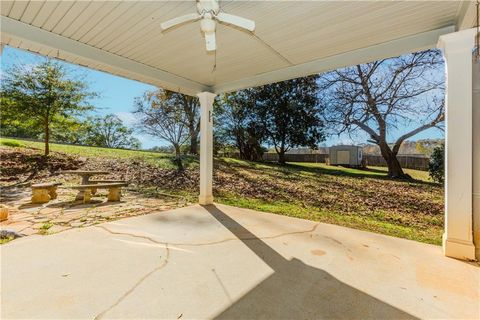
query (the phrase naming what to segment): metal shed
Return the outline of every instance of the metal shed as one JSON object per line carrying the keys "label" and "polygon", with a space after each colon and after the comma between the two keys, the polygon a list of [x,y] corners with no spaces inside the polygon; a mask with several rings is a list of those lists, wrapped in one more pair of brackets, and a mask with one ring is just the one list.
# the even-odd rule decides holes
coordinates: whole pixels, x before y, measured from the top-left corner
{"label": "metal shed", "polygon": [[339,165],[354,166],[358,167],[362,166],[363,154],[363,150],[361,146],[347,145],[340,145],[338,146],[334,146],[330,147],[329,152],[330,165]]}

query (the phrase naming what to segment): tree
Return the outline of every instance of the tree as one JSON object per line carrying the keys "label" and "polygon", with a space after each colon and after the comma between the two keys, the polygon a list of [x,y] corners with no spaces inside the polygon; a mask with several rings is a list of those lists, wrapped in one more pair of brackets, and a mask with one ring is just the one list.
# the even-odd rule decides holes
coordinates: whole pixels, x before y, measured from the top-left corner
{"label": "tree", "polygon": [[141,97],[135,98],[135,108],[133,112],[138,118],[138,129],[142,132],[167,141],[172,145],[175,151],[175,161],[179,169],[183,169],[181,154],[181,146],[184,145],[189,138],[186,115],[182,106],[177,103],[173,100],[169,98],[165,90],[160,89],[152,92],[147,92]]}
{"label": "tree", "polygon": [[262,160],[263,150],[262,143],[265,142],[265,131],[259,116],[256,103],[257,97],[257,89],[253,88],[227,94],[221,96],[218,104],[215,109],[215,128],[214,137],[216,141],[222,141],[224,146],[228,144],[233,145],[238,149],[241,159],[256,161]]}
{"label": "tree", "polygon": [[[87,140],[91,131],[91,126],[87,122],[82,120],[75,117],[60,117],[60,116],[56,118],[54,127],[52,125],[50,136],[50,140],[55,142],[62,143],[84,145],[88,144]],[[39,138],[44,138],[41,134]]]}
{"label": "tree", "polygon": [[416,151],[423,154],[427,156],[431,156],[432,152],[433,154],[434,149],[443,144],[443,139],[423,139],[416,141],[415,147]]}
{"label": "tree", "polygon": [[318,88],[317,83],[318,76],[309,76],[262,86],[257,89],[256,109],[263,126],[267,139],[274,147],[279,157],[279,164],[285,164],[285,153],[292,148],[299,147],[307,147],[316,148],[319,142],[324,141],[323,124],[319,114],[317,99],[317,92]]}
{"label": "tree", "polygon": [[67,70],[58,62],[48,58],[43,62],[30,68],[23,67],[19,65],[15,65],[6,71],[2,80],[2,101],[7,100],[12,104],[8,107],[16,114],[20,117],[28,118],[32,127],[38,130],[43,130],[43,138],[45,142],[45,155],[49,155],[49,146],[51,126],[60,120],[73,116],[94,108],[87,103],[87,99],[95,96],[95,93],[89,92],[86,82],[67,77]]}
{"label": "tree", "polygon": [[1,107],[0,128],[0,135],[3,136],[13,137],[28,138],[39,138],[42,132],[42,128],[37,125],[35,120],[31,118],[26,114],[18,112],[18,106],[12,100],[5,96],[4,92],[2,90],[2,95],[0,103]]}
{"label": "tree", "polygon": [[[443,78],[440,71],[443,62],[439,51],[429,50],[342,69],[323,74],[320,79],[320,96],[327,121],[336,127],[339,133],[347,132],[352,133],[358,130],[362,130],[370,136],[372,142],[379,146],[381,154],[388,164],[388,175],[393,178],[406,178],[399,162],[396,157],[403,142],[409,138],[429,128],[440,126],[444,119]],[[405,133],[401,134],[390,147],[387,141],[392,129],[398,130],[403,126],[408,129]]]}
{"label": "tree", "polygon": [[122,148],[139,149],[141,145],[139,140],[133,136],[134,130],[124,125],[122,120],[113,114],[108,114],[102,117],[95,117],[88,120],[89,129],[88,136],[86,140],[86,144],[99,147],[118,148]]}
{"label": "tree", "polygon": [[200,130],[200,107],[199,98],[190,96],[184,94],[165,90],[164,93],[164,97],[170,101],[169,103],[176,104],[182,107],[185,114],[184,120],[186,125],[188,129],[190,141],[189,148],[189,153],[194,155],[198,155],[198,141]]}
{"label": "tree", "polygon": [[439,146],[435,147],[432,153],[429,164],[429,174],[433,181],[440,183],[444,183],[445,169],[444,165],[445,163],[445,149],[444,144],[440,144]]}

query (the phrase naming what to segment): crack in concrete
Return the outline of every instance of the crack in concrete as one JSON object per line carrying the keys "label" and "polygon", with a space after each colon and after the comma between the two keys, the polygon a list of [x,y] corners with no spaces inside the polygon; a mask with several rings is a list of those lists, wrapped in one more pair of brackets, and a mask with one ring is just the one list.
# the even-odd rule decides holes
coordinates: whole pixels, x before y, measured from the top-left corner
{"label": "crack in concrete", "polygon": [[[150,237],[131,233],[113,231],[105,227],[99,225],[95,226],[111,234],[118,235],[124,235],[147,240],[153,243],[165,245],[166,253],[166,257],[164,263],[150,271],[139,279],[136,283],[115,301],[114,303],[94,317],[95,320],[99,320],[107,313],[117,306],[137,288],[141,284],[149,277],[156,272],[165,267],[168,263],[170,252],[169,246],[201,246],[212,245],[237,240],[237,241],[260,240],[277,238],[289,235],[310,233],[315,231],[320,224],[319,222],[311,228],[307,230],[282,233],[274,236],[260,237],[232,238],[224,239],[224,240],[206,243],[191,244],[187,243],[170,243],[158,241]],[[232,301],[232,299],[228,293],[221,280],[214,269],[212,269],[217,279],[220,283],[224,292],[229,300]]]}
{"label": "crack in concrete", "polygon": [[229,238],[217,241],[208,242],[204,243],[183,243],[163,242],[159,241],[147,236],[132,233],[124,232],[113,231],[109,229],[104,226],[97,225],[95,226],[109,233],[117,235],[124,235],[147,240],[152,242],[158,244],[177,246],[205,246],[219,244],[231,241],[241,241],[260,240],[264,240],[273,239],[285,236],[299,234],[304,234],[314,232],[321,223],[317,223],[311,228],[307,230],[296,231],[281,233],[277,235],[261,237]]}
{"label": "crack in concrete", "polygon": [[120,304],[123,300],[133,292],[134,292],[137,287],[141,284],[150,276],[161,269],[165,267],[168,263],[170,252],[168,245],[169,244],[165,244],[166,254],[166,256],[165,260],[162,264],[150,271],[139,279],[133,286],[117,299],[117,301],[100,313],[96,316],[93,318],[96,320],[101,319],[104,315],[110,311],[115,307]]}
{"label": "crack in concrete", "polygon": [[159,244],[167,245],[167,243],[158,241],[150,237],[142,235],[139,235],[131,233],[121,232],[113,231],[103,226],[99,225],[95,225],[95,227],[102,229],[105,231],[106,231],[111,234],[118,235],[125,235],[133,237],[138,238],[144,239],[154,243]]}

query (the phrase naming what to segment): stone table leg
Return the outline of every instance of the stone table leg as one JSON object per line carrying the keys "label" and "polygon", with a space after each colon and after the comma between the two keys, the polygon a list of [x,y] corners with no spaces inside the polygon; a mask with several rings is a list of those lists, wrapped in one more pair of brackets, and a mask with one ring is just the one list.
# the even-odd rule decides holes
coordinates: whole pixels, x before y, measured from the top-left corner
{"label": "stone table leg", "polygon": [[31,202],[34,203],[46,203],[50,201],[50,197],[49,193],[47,189],[40,189],[34,188],[36,189],[32,189],[32,195]]}
{"label": "stone table leg", "polygon": [[75,200],[79,201],[83,201],[84,199],[84,194],[85,194],[84,190],[79,190],[75,198]]}
{"label": "stone table leg", "polygon": [[120,201],[121,195],[121,189],[119,188],[109,188],[108,201]]}
{"label": "stone table leg", "polygon": [[83,201],[85,203],[90,203],[91,197],[91,191],[90,189],[86,189],[84,192],[84,196]]}
{"label": "stone table leg", "polygon": [[50,187],[48,190],[49,195],[52,200],[57,198],[58,195],[56,191],[57,187],[55,185],[54,187]]}

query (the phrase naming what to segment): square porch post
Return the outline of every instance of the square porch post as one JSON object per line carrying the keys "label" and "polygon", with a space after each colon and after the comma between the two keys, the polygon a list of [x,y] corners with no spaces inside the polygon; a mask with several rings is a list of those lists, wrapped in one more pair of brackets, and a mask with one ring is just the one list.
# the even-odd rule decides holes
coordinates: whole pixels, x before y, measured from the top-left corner
{"label": "square porch post", "polygon": [[203,205],[213,204],[212,182],[213,178],[213,131],[212,108],[214,100],[216,95],[210,92],[202,92],[197,94],[199,98],[201,108],[200,115],[201,116],[200,121],[200,188],[199,203]]}
{"label": "square porch post", "polygon": [[473,29],[469,29],[444,35],[439,38],[438,47],[443,50],[446,66],[446,95],[445,99],[446,107],[445,156],[445,231],[443,237],[443,249],[446,256],[462,259],[475,259],[475,248],[473,243],[472,210],[472,152],[473,148],[472,125],[472,53],[476,31]]}

